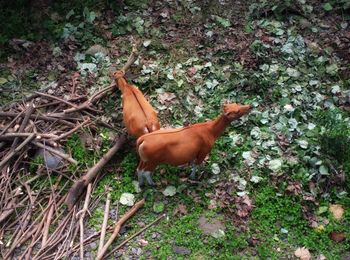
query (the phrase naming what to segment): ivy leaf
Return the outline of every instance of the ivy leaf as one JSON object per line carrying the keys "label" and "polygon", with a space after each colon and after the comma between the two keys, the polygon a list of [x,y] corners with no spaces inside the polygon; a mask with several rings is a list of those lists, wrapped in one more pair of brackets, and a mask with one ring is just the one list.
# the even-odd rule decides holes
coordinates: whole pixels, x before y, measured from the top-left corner
{"label": "ivy leaf", "polygon": [[218,164],[217,163],[213,163],[211,167],[212,173],[216,175],[220,173],[220,168]]}
{"label": "ivy leaf", "polygon": [[122,205],[133,206],[135,201],[135,198],[133,194],[129,193],[123,193],[121,196],[120,200],[119,201]]}
{"label": "ivy leaf", "polygon": [[155,202],[153,205],[153,211],[156,213],[160,213],[164,211],[165,206],[163,202]]}
{"label": "ivy leaf", "polygon": [[215,19],[217,23],[224,27],[225,28],[230,27],[231,25],[230,21],[219,16],[214,16]]}
{"label": "ivy leaf", "polygon": [[332,5],[328,2],[323,5],[323,9],[326,11],[331,11],[333,9]]}
{"label": "ivy leaf", "polygon": [[319,169],[320,174],[323,175],[328,175],[329,173],[328,168],[326,166],[322,165],[321,165]]}
{"label": "ivy leaf", "polygon": [[2,85],[8,82],[9,81],[5,78],[0,78],[0,85]]}
{"label": "ivy leaf", "polygon": [[251,182],[255,183],[259,183],[263,178],[258,176],[252,176],[250,180]]}
{"label": "ivy leaf", "polygon": [[299,145],[302,149],[307,149],[308,147],[308,142],[305,140],[299,140],[297,141]]}
{"label": "ivy leaf", "polygon": [[333,64],[330,65],[326,67],[326,73],[331,75],[335,75],[338,71],[338,67],[337,65],[333,63]]}
{"label": "ivy leaf", "polygon": [[170,196],[170,197],[175,195],[176,193],[176,187],[172,186],[167,186],[165,190],[163,191],[163,195],[166,196]]}
{"label": "ivy leaf", "polygon": [[280,159],[274,159],[270,161],[268,165],[268,168],[273,171],[274,171],[274,172],[279,170],[282,166],[282,162],[284,162]]}

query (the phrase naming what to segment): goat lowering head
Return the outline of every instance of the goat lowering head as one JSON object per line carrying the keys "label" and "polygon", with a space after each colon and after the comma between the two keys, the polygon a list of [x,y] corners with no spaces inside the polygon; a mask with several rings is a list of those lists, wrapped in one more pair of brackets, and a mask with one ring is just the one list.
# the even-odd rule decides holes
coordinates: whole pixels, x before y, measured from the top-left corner
{"label": "goat lowering head", "polygon": [[223,107],[224,112],[224,116],[231,121],[238,119],[243,116],[247,114],[251,111],[252,107],[251,105],[243,105],[235,103],[230,103],[232,104],[224,104],[224,109]]}
{"label": "goat lowering head", "polygon": [[117,84],[119,89],[122,93],[123,115],[123,120],[127,130],[130,135],[137,137],[139,137],[145,134],[159,129],[160,127],[159,121],[156,112],[144,96],[142,92],[135,86],[127,82],[125,78],[125,74],[123,70],[120,70],[114,73],[115,80]]}
{"label": "goat lowering head", "polygon": [[237,119],[250,112],[252,108],[250,105],[230,104],[225,104],[223,113],[217,118],[213,120],[201,123],[194,124],[186,127],[175,129],[162,129],[139,137],[137,141],[137,151],[141,158],[137,171],[140,187],[144,182],[145,177],[149,184],[154,184],[150,176],[151,172],[155,169],[158,164],[165,163],[175,166],[184,165],[190,163],[197,165],[203,161],[212,148],[216,140],[230,124],[231,121]]}
{"label": "goat lowering head", "polygon": [[116,71],[114,74],[114,78],[117,80],[121,78],[124,78],[125,74],[126,73],[122,70],[118,70],[120,71]]}

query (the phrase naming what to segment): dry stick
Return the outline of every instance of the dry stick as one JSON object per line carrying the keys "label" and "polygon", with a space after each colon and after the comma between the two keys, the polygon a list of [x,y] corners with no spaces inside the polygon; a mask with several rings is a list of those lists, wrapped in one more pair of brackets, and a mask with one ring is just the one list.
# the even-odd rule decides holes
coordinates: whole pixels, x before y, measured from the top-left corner
{"label": "dry stick", "polygon": [[[9,152],[3,159],[0,163],[0,170],[4,167],[13,156],[17,153],[26,145],[35,137],[35,134],[33,133],[27,137],[21,144],[12,151]],[[1,220],[0,222],[1,224]]]}
{"label": "dry stick", "polygon": [[70,102],[55,96],[53,96],[49,94],[39,92],[35,91],[35,93],[41,96],[47,97],[61,102],[66,104],[75,108],[77,107],[76,105]]}
{"label": "dry stick", "polygon": [[5,209],[0,215],[0,223],[1,223],[10,216],[13,212],[14,211],[17,199],[17,197],[22,191],[20,187],[19,186],[16,190],[14,197],[13,197],[9,203],[9,206],[6,206],[7,210]]}
{"label": "dry stick", "polygon": [[125,73],[129,68],[136,60],[139,54],[137,48],[138,43],[134,44],[132,48],[132,52],[128,59],[127,63],[123,66],[122,71]]}
{"label": "dry stick", "polygon": [[99,99],[103,97],[105,95],[110,91],[113,90],[116,85],[115,82],[112,82],[109,86],[103,89],[95,94],[86,101],[75,108],[71,108],[64,110],[64,113],[62,114],[67,114],[79,111],[85,109],[90,109],[90,106]]}
{"label": "dry stick", "polygon": [[68,155],[59,151],[48,146],[46,146],[38,142],[34,141],[32,141],[33,144],[50,152],[70,162],[74,164],[78,164],[79,163]]}
{"label": "dry stick", "polygon": [[62,236],[62,233],[64,230],[69,221],[69,220],[73,215],[73,211],[70,211],[63,219],[52,235],[50,237],[47,242],[47,246],[40,249],[37,253],[33,258],[34,259],[40,259],[41,254],[46,250],[47,251],[49,251],[55,244],[56,246],[57,241],[59,241],[60,237],[64,240],[64,236]]}
{"label": "dry stick", "polygon": [[[100,236],[101,232],[102,231],[99,231],[97,232],[92,235],[88,237],[84,240],[84,245],[89,243],[95,240]],[[69,253],[70,254],[76,251],[80,248],[80,244],[78,244],[74,246]],[[112,231],[113,229],[110,225],[107,229],[107,231]]]}
{"label": "dry stick", "polygon": [[69,247],[69,241],[67,240],[72,239],[71,236],[71,234],[73,234],[72,229],[73,231],[73,224],[76,218],[72,217],[71,223],[67,232],[64,240],[61,244],[60,248],[57,248],[59,249],[55,251],[54,260],[59,259],[63,259],[58,257],[61,251],[63,251],[63,255],[64,253],[65,248]]}
{"label": "dry stick", "polygon": [[25,251],[23,253],[21,257],[19,258],[21,259],[25,257],[25,259],[30,259],[31,254],[34,246],[39,240],[42,234],[42,232],[41,232],[45,222],[45,217],[43,217],[43,218],[36,228],[36,232],[33,235],[32,241]]}
{"label": "dry stick", "polygon": [[53,141],[57,141],[66,137],[70,135],[90,122],[90,120],[86,120],[69,131],[59,136],[52,138]]}
{"label": "dry stick", "polygon": [[67,196],[66,203],[69,209],[72,209],[75,204],[78,200],[86,187],[96,176],[99,172],[104,166],[121,147],[125,142],[126,140],[126,136],[124,133],[118,140],[115,144],[92,168],[88,170],[88,172],[77,181],[75,182],[69,191]]}
{"label": "dry stick", "polygon": [[122,225],[131,217],[137,212],[139,208],[140,208],[144,205],[145,201],[145,199],[142,199],[142,200],[138,202],[126,213],[125,213],[123,217],[118,220],[116,224],[113,232],[110,238],[104,246],[101,251],[100,254],[97,255],[97,260],[101,260],[107,251],[108,248],[112,243],[117,236],[119,232]]}
{"label": "dry stick", "polygon": [[[15,249],[25,242],[37,231],[38,227],[40,227],[41,223],[43,223],[42,221],[38,224],[36,224],[39,219],[45,214],[51,205],[50,203],[36,218],[23,234],[21,234],[21,236],[12,243],[11,247],[6,254],[6,255],[5,259],[11,255]],[[63,196],[57,204],[60,205],[64,202],[65,198],[65,196]]]}
{"label": "dry stick", "polygon": [[79,221],[80,231],[80,259],[83,260],[84,258],[84,249],[83,245],[84,237],[84,219],[85,215],[88,210],[88,204],[89,206],[91,191],[92,185],[90,182],[87,188],[87,191],[84,203],[83,209],[77,213],[77,216],[80,215]]}
{"label": "dry stick", "polygon": [[24,112],[25,111],[21,111],[6,127],[1,131],[0,136],[4,134],[12,125],[12,124],[16,122],[16,121]]}
{"label": "dry stick", "polygon": [[[75,124],[72,123],[60,118],[50,117],[51,116],[35,115],[37,114],[33,115],[33,114],[29,117],[32,119],[37,119],[47,121],[59,122],[66,125],[71,127],[75,127]],[[16,117],[18,114],[19,113],[9,112],[0,112],[0,118],[7,117]],[[20,117],[24,117],[23,113]]]}
{"label": "dry stick", "polygon": [[[31,135],[33,133],[26,133],[19,132],[15,133],[7,133],[0,136],[0,140],[6,140],[18,137],[26,137]],[[51,134],[39,133],[35,133],[36,137],[39,138],[48,138],[53,139],[58,137],[57,135]]]}
{"label": "dry stick", "polygon": [[[30,103],[26,106],[28,107],[24,118],[18,131],[19,132],[23,132],[28,123],[29,119],[35,108],[36,107],[32,104],[34,103]],[[13,142],[13,143],[11,147],[11,151],[13,151],[15,148],[20,138],[16,137]]]}
{"label": "dry stick", "polygon": [[108,193],[105,207],[103,223],[101,229],[101,233],[99,245],[97,254],[100,254],[102,250],[104,243],[104,242],[106,231],[108,220],[109,215],[110,201],[110,193]]}
{"label": "dry stick", "polygon": [[162,215],[152,222],[134,234],[125,240],[111,251],[111,252],[107,254],[105,258],[107,258],[122,247],[131,240],[135,237],[137,236],[155,224],[159,221],[166,216],[166,214],[162,214]]}
{"label": "dry stick", "polygon": [[[46,220],[43,231],[42,246],[43,248],[46,244],[49,232],[49,229],[52,217],[55,208],[53,203],[52,206],[50,208],[46,217]],[[51,201],[55,202],[55,198],[54,193],[56,192],[56,188],[57,189],[62,177],[62,175],[60,175],[54,187],[49,199],[49,205]]]}

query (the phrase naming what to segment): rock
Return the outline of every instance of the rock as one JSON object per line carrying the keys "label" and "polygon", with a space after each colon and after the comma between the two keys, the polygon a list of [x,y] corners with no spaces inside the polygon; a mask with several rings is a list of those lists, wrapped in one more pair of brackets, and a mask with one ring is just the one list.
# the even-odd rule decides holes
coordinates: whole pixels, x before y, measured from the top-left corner
{"label": "rock", "polygon": [[114,253],[114,257],[118,258],[122,256],[124,254],[120,251],[118,251]]}
{"label": "rock", "polygon": [[224,236],[225,234],[224,232],[225,228],[224,224],[218,219],[212,219],[208,220],[206,217],[202,216],[199,219],[199,227],[203,232],[205,234],[213,236],[215,238],[219,238]]}
{"label": "rock", "polygon": [[103,55],[108,55],[108,50],[104,47],[98,44],[96,44],[92,46],[86,51],[86,54],[94,56],[96,53],[100,53],[98,52],[105,54]]}
{"label": "rock", "polygon": [[[42,157],[44,160],[45,166],[50,169],[55,169],[63,165],[63,159],[59,156],[50,152],[45,149],[40,148],[37,152],[35,158]],[[64,153],[64,150],[61,148],[56,148],[57,151]]]}
{"label": "rock", "polygon": [[172,250],[173,248],[174,253],[182,255],[187,255],[191,254],[191,250],[187,248],[186,247],[173,245]]}

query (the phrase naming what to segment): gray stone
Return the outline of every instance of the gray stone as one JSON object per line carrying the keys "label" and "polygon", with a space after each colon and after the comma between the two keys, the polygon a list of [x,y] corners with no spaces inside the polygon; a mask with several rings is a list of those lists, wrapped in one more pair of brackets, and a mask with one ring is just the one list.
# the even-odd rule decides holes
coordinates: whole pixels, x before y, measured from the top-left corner
{"label": "gray stone", "polygon": [[174,253],[182,255],[187,255],[191,254],[191,250],[187,248],[186,247],[173,245],[172,250],[173,248]]}
{"label": "gray stone", "polygon": [[105,54],[103,55],[108,55],[108,50],[104,47],[98,44],[96,44],[92,46],[86,51],[86,54],[94,56],[96,53],[100,53],[98,52]]}
{"label": "gray stone", "polygon": [[210,235],[216,238],[218,238],[224,236],[225,234],[224,232],[225,228],[224,224],[218,219],[212,219],[208,220],[206,217],[202,216],[199,219],[199,227],[203,232],[205,234]]}

